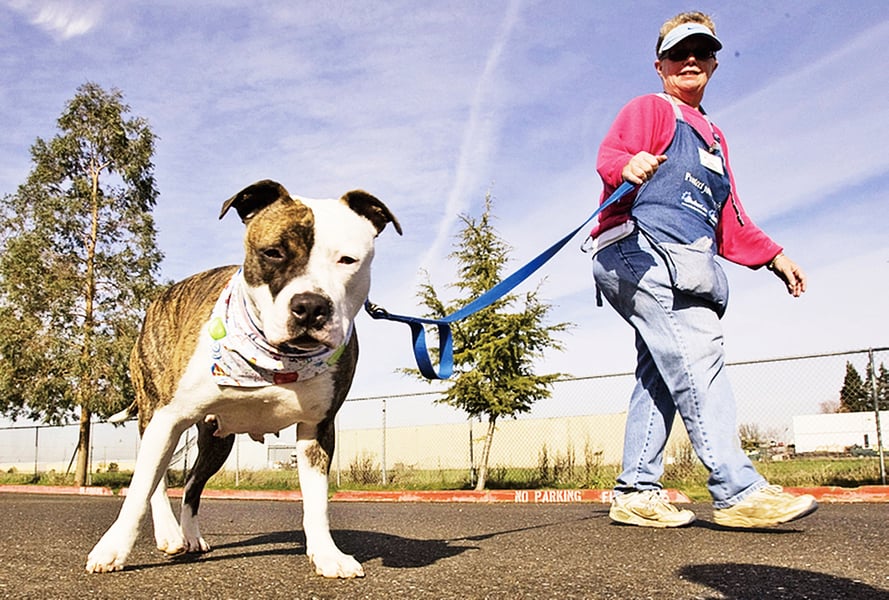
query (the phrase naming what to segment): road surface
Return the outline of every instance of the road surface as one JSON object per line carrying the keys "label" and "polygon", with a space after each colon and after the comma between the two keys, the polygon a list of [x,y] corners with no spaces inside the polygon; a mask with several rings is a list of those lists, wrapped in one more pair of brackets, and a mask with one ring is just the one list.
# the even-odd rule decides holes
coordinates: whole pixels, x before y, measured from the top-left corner
{"label": "road surface", "polygon": [[730,531],[711,524],[712,509],[706,505],[690,505],[700,515],[696,524],[676,531],[617,526],[608,520],[606,504],[506,504],[335,502],[330,505],[334,540],[363,563],[368,576],[355,580],[325,580],[314,575],[306,557],[299,502],[204,499],[202,506],[202,531],[214,550],[204,555],[169,560],[154,549],[150,525],[146,523],[125,571],[109,574],[87,574],[84,569],[87,553],[116,516],[122,500],[116,497],[78,497],[1,493],[0,498],[0,598],[163,598],[278,599],[500,598],[757,599],[889,599],[889,507],[885,504],[826,504],[809,518],[770,530]]}

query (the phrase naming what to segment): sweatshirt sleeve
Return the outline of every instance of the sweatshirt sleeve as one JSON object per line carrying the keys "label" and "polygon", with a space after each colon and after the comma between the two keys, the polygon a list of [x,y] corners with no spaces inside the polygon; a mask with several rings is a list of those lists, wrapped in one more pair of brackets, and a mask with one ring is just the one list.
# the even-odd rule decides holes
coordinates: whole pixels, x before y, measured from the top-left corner
{"label": "sweatshirt sleeve", "polygon": [[[664,152],[672,140],[675,130],[675,119],[672,108],[668,102],[654,94],[649,94],[633,99],[622,108],[615,119],[600,146],[597,159],[597,171],[603,183],[603,189],[600,204],[623,182],[622,170],[632,157],[643,150],[657,155]],[[635,195],[635,190],[616,203],[608,207],[600,213],[598,225],[591,231],[591,236],[595,237],[603,231],[628,220]]]}
{"label": "sweatshirt sleeve", "polygon": [[613,190],[622,183],[621,173],[624,167],[634,155],[642,151],[646,151],[652,154],[662,154],[672,141],[675,129],[675,120],[672,109],[667,101],[653,94],[649,94],[633,99],[621,109],[611,126],[599,149],[597,161],[597,171],[606,187]]}

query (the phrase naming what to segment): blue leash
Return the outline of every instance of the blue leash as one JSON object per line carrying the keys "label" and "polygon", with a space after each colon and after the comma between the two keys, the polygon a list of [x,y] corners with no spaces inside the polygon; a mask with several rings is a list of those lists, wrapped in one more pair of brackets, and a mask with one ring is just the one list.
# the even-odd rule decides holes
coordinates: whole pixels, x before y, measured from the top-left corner
{"label": "blue leash", "polygon": [[[412,344],[418,368],[426,379],[447,379],[453,374],[453,343],[450,324],[461,320],[489,306],[512,290],[537,270],[560,250],[583,228],[607,207],[616,202],[633,189],[634,185],[625,181],[578,227],[514,273],[462,308],[440,319],[433,319],[393,314],[367,300],[364,308],[373,319],[381,319],[404,323],[410,326],[412,334]],[[433,367],[426,344],[424,324],[437,326],[439,338],[439,372]]]}

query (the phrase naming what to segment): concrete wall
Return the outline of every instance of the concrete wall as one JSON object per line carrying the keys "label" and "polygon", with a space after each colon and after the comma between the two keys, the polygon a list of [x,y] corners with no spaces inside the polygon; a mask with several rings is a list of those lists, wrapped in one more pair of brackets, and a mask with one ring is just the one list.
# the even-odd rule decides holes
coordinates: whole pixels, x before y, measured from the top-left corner
{"label": "concrete wall", "polygon": [[[600,462],[604,464],[619,464],[621,460],[626,413],[616,414],[533,419],[504,420],[498,424],[494,435],[489,466],[526,467],[538,467],[544,445],[551,463],[557,457],[573,452],[575,464],[583,465],[586,451],[601,454]],[[385,461],[388,469],[400,465],[423,470],[470,468],[470,439],[473,461],[476,465],[482,453],[488,423],[475,421],[458,424],[387,428],[385,438]],[[383,433],[381,429],[339,431],[338,437],[338,454],[341,468],[346,469],[351,462],[364,456],[372,457],[377,463],[383,463]],[[689,442],[682,423],[677,418],[670,441],[670,454],[677,446]]]}
{"label": "concrete wall", "polygon": [[[453,424],[395,427],[379,428],[340,430],[337,434],[337,446],[332,468],[347,471],[351,463],[367,459],[378,465],[385,463],[387,470],[400,466],[422,470],[467,469],[480,460],[488,423],[474,420]],[[573,450],[575,465],[584,465],[586,451],[602,454],[598,460],[603,464],[619,464],[621,460],[626,413],[533,419],[505,419],[499,422],[494,435],[489,467],[537,467],[545,445],[551,464],[559,456],[564,457]],[[289,427],[277,436],[267,435],[264,444],[255,442],[245,435],[239,435],[234,449],[225,465],[226,470],[257,470],[273,468],[276,461],[286,461],[295,444],[295,427]],[[676,419],[667,455],[674,453],[677,447],[689,442],[681,421]],[[192,462],[197,450],[190,450],[188,463]]]}

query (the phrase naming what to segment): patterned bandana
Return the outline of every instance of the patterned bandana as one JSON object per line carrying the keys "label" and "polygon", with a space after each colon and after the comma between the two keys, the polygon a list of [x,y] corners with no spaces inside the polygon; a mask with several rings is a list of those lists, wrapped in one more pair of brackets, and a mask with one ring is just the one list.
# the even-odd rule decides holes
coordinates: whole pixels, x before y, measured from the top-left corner
{"label": "patterned bandana", "polygon": [[344,344],[334,349],[325,348],[309,352],[285,352],[270,345],[249,314],[243,289],[245,285],[240,268],[225,287],[215,305],[207,326],[207,332],[211,339],[211,373],[217,386],[259,387],[303,381],[326,371],[339,360],[352,333],[351,328]]}

